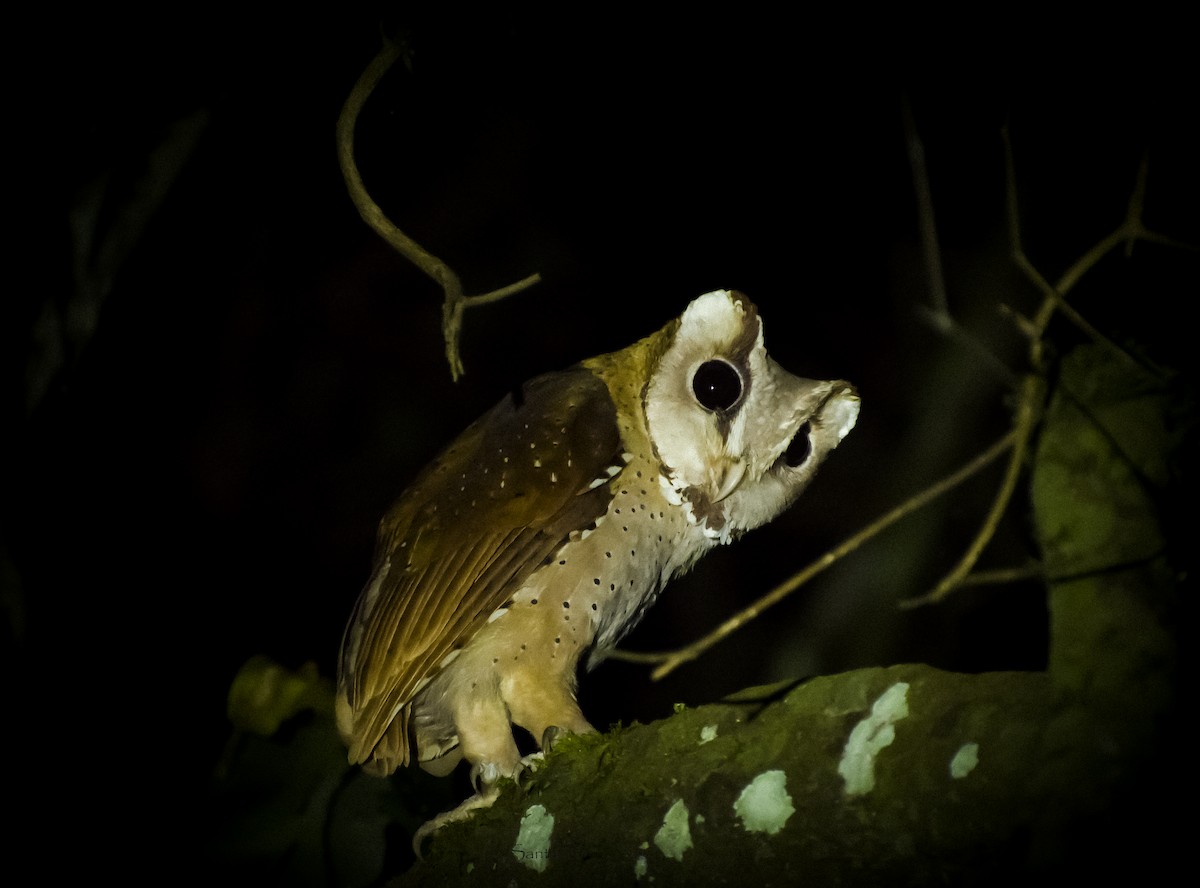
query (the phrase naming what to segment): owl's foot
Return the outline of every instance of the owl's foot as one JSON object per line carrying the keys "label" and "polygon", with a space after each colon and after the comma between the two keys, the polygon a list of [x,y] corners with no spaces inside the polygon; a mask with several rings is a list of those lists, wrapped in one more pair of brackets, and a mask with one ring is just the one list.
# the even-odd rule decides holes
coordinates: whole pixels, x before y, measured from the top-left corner
{"label": "owl's foot", "polygon": [[476,810],[492,806],[499,794],[499,787],[485,784],[482,789],[453,809],[438,815],[418,828],[412,839],[412,847],[418,859],[423,859],[422,846],[424,840],[446,825],[469,819]]}
{"label": "owl's foot", "polygon": [[515,781],[522,775],[528,773],[536,773],[544,763],[545,756],[543,751],[538,751],[527,755],[521,758],[520,765],[514,775]]}
{"label": "owl's foot", "polygon": [[451,811],[440,814],[421,826],[413,836],[412,847],[418,859],[423,859],[421,848],[424,840],[446,825],[466,820],[477,810],[491,806],[499,796],[500,790],[498,784],[502,778],[509,777],[520,785],[523,775],[534,774],[544,761],[544,755],[541,751],[522,757],[511,771],[491,762],[479,763],[472,767],[470,775],[471,783],[477,792]]}
{"label": "owl's foot", "polygon": [[541,750],[527,755],[521,758],[519,766],[513,774],[512,778],[522,790],[527,790],[530,782],[529,778],[536,773],[543,766],[545,756]]}

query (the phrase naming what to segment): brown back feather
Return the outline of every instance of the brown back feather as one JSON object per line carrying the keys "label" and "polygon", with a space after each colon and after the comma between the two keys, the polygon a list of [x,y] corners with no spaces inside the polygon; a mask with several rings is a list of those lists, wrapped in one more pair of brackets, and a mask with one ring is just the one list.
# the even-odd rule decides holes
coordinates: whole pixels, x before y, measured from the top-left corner
{"label": "brown back feather", "polygon": [[410,705],[423,679],[433,678],[446,655],[466,645],[494,611],[508,603],[534,570],[557,551],[572,530],[582,529],[606,513],[611,494],[607,484],[588,488],[609,466],[620,465],[621,443],[613,404],[605,384],[584,368],[539,377],[526,384],[518,400],[510,395],[474,424],[427,467],[381,521],[373,577],[360,596],[343,640],[339,682],[339,725],[349,746],[351,762],[366,762],[381,745],[373,771],[387,773],[410,759],[406,731]]}

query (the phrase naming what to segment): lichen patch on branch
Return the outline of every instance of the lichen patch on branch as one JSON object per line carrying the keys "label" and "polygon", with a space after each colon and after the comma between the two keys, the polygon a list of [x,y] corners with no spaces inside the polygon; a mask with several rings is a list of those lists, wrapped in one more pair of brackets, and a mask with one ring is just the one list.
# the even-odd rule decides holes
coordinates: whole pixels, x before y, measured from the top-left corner
{"label": "lichen patch on branch", "polygon": [[879,752],[891,744],[895,738],[895,724],[909,715],[907,700],[908,682],[897,682],[887,689],[874,703],[870,714],[855,725],[848,739],[838,766],[838,771],[845,781],[845,793],[850,796],[861,795],[871,792],[875,785],[875,759]]}

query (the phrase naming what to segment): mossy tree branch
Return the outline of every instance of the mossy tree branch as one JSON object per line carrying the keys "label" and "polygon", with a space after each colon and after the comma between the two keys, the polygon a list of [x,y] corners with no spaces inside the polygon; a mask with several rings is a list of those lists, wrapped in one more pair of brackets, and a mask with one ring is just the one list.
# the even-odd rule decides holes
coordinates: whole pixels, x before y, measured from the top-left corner
{"label": "mossy tree branch", "polygon": [[1052,625],[1048,670],[958,675],[918,664],[871,669],[752,690],[646,725],[563,741],[531,780],[502,794],[495,807],[436,835],[425,860],[395,884],[420,887],[466,876],[503,884],[526,875],[544,885],[617,884],[653,877],[656,884],[872,885],[879,884],[994,885],[1044,879],[1151,876],[1184,829],[1161,803],[1164,751],[1170,744],[1178,646],[1169,616],[1178,602],[1178,576],[1165,559],[1158,491],[1146,486],[1157,473],[1129,455],[1169,451],[1171,398],[1151,376],[1130,376],[1103,346],[1086,346],[1066,357],[1031,456],[1035,528],[1045,565]]}

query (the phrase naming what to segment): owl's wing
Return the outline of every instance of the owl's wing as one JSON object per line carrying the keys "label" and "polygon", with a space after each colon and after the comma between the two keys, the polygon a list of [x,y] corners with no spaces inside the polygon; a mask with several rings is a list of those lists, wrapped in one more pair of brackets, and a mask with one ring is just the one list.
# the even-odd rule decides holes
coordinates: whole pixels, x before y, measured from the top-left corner
{"label": "owl's wing", "polygon": [[586,528],[606,512],[611,495],[605,481],[623,464],[616,412],[605,384],[587,370],[578,368],[533,379],[478,420],[428,466],[381,522],[373,575],[359,598],[343,639],[340,667],[338,719],[352,762],[368,761],[386,731],[390,735],[384,773],[407,760],[407,704],[435,676],[447,656],[464,646],[498,608],[505,606],[531,573],[565,544],[569,533]]}

